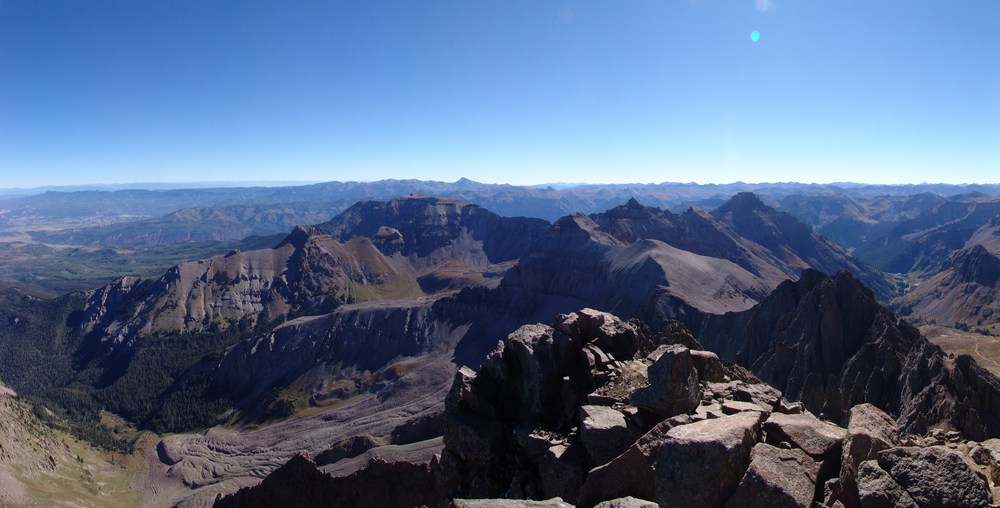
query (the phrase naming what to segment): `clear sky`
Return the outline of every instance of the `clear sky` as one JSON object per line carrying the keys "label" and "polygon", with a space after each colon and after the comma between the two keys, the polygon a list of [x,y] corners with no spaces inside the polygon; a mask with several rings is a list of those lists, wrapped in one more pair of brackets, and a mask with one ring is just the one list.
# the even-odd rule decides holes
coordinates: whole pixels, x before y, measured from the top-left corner
{"label": "clear sky", "polygon": [[0,0],[0,187],[148,181],[458,179],[524,184],[550,182],[774,181],[903,183],[1000,181],[1000,0],[629,0],[623,1],[361,0],[320,2],[230,1]]}

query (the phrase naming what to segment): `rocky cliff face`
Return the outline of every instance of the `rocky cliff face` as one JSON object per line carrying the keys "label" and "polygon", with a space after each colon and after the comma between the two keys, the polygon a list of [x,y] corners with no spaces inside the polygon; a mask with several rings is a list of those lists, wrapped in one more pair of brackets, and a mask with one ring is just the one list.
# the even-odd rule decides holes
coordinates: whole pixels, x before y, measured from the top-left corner
{"label": "rocky cliff face", "polygon": [[546,220],[502,217],[476,205],[455,200],[412,195],[387,201],[362,201],[349,208],[331,220],[317,226],[342,241],[346,241],[355,236],[371,238],[385,255],[399,254],[412,259],[424,267],[431,267],[450,259],[459,261],[466,265],[485,267],[489,265],[518,259],[524,254],[533,240],[542,236],[549,225]]}
{"label": "rocky cliff face", "polygon": [[921,336],[915,328],[896,317],[876,302],[873,294],[845,271],[829,277],[814,271],[805,271],[799,281],[782,284],[765,300],[749,311],[707,318],[701,326],[698,337],[706,347],[750,369],[764,381],[782,390],[789,399],[802,401],[809,410],[837,422],[844,422],[850,407],[867,401],[894,415],[905,432],[925,432],[931,428],[949,428],[978,439],[1000,433],[1000,406],[996,402],[1000,393],[1000,381],[965,356],[951,358]]}
{"label": "rocky cliff face", "polygon": [[255,323],[262,315],[271,320],[290,316],[328,312],[345,303],[370,300],[414,298],[422,294],[412,270],[383,256],[370,240],[358,238],[343,244],[311,227],[298,227],[276,248],[244,252],[235,251],[208,259],[180,264],[156,280],[122,279],[91,293],[81,326],[85,332],[114,344],[131,342],[140,336],[158,332],[193,332],[225,328],[243,319]]}
{"label": "rocky cliff face", "polygon": [[955,252],[948,259],[940,272],[915,288],[897,303],[902,312],[945,325],[987,329],[1000,318],[1000,259],[981,245],[977,244],[972,247]]}

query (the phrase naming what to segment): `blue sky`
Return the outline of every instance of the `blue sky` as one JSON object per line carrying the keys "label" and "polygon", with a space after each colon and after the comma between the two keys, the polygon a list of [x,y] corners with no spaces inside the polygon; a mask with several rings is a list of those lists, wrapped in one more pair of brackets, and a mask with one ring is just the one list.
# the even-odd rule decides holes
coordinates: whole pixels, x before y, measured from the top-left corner
{"label": "blue sky", "polygon": [[522,184],[550,182],[772,181],[905,183],[1000,182],[1000,0],[938,0],[822,1],[804,0],[578,1],[345,1],[337,2],[0,0],[0,187],[126,182],[292,180],[459,179]]}

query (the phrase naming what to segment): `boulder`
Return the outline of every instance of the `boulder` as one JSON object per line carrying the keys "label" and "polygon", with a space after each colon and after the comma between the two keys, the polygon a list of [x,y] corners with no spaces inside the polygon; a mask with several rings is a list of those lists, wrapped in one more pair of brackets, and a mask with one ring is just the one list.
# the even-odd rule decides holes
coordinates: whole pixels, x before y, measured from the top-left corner
{"label": "boulder", "polygon": [[771,412],[770,408],[766,408],[753,402],[735,401],[724,401],[721,406],[722,412],[727,415],[730,415],[746,411],[755,411],[769,414]]}
{"label": "boulder", "polygon": [[656,503],[629,496],[599,503],[595,508],[658,508]]}
{"label": "boulder", "polygon": [[[701,420],[721,417],[725,415],[723,405],[714,402],[712,403],[702,404],[697,407],[693,416],[697,420]],[[739,411],[735,411],[727,414],[733,414]]]}
{"label": "boulder", "polygon": [[589,308],[585,308],[576,313],[576,323],[580,335],[586,342],[592,342],[602,351],[619,361],[631,360],[639,350],[643,337],[633,324],[624,322],[614,315]]}
{"label": "boulder", "polygon": [[790,414],[774,413],[762,424],[769,443],[778,443],[782,441],[788,441],[808,454],[815,459],[820,459],[832,453],[839,453],[843,441],[847,434],[847,430],[829,423],[821,421],[809,414]]}
{"label": "boulder", "polygon": [[648,385],[648,366],[641,361],[628,361],[622,363],[612,379],[600,386],[593,393],[588,394],[587,401],[592,404],[609,405],[616,403],[627,403],[631,394],[637,389]]}
{"label": "boulder", "polygon": [[793,507],[808,508],[813,501],[820,464],[800,449],[782,449],[763,443],[758,443],[752,450],[750,464],[734,494],[729,499],[727,506],[734,508],[770,508]]}
{"label": "boulder", "polygon": [[782,399],[781,400],[777,409],[778,412],[786,414],[800,414],[804,412],[804,405],[800,402],[793,402]]}
{"label": "boulder", "polygon": [[760,383],[750,383],[739,381],[733,384],[732,393],[732,398],[737,401],[750,402],[754,403],[762,407],[774,409],[779,407],[782,395],[780,391],[766,384]]}
{"label": "boulder", "polygon": [[709,351],[695,350],[690,350],[691,357],[699,376],[699,380],[713,382],[724,382],[726,378],[725,370],[721,361],[715,353]]}
{"label": "boulder", "polygon": [[982,442],[971,451],[970,456],[974,459],[977,464],[985,467],[991,482],[1000,486],[1000,439],[993,438]]}
{"label": "boulder", "polygon": [[451,504],[456,508],[572,508],[572,505],[558,498],[555,498],[541,501],[508,499],[454,499]]}
{"label": "boulder", "polygon": [[699,405],[701,396],[697,373],[691,358],[690,350],[682,346],[660,346],[651,356],[659,355],[647,371],[649,385],[633,392],[630,399],[633,405],[656,414],[664,418],[683,413],[691,413]]}
{"label": "boulder", "polygon": [[579,443],[568,445],[559,444],[551,447],[548,452],[538,464],[538,470],[544,494],[548,498],[558,497],[570,502],[574,502],[583,482],[584,474],[585,451]]}
{"label": "boulder", "polygon": [[920,508],[912,498],[887,472],[880,468],[875,460],[862,461],[858,467],[856,474],[857,487],[860,500],[860,506],[864,508]]}
{"label": "boulder", "polygon": [[677,421],[673,418],[662,421],[641,437],[627,450],[607,464],[591,469],[577,499],[579,506],[590,507],[602,501],[631,496],[643,499],[652,499],[655,494],[654,487],[655,477],[653,468],[663,443],[667,438],[667,434],[673,427],[688,423]]}
{"label": "boulder", "polygon": [[750,462],[751,451],[761,436],[762,412],[745,412],[716,419],[712,419],[672,428],[667,433],[667,437],[660,449],[655,466],[655,500],[662,506],[675,505],[680,499],[688,507],[710,507],[721,506],[736,489]]}
{"label": "boulder", "polygon": [[609,407],[589,405],[583,405],[578,412],[580,421],[579,430],[580,438],[592,460],[594,465],[600,465],[605,464],[628,448],[632,443],[632,434],[629,430],[625,417],[622,413]]}
{"label": "boulder", "polygon": [[910,496],[919,505],[925,507],[935,506],[986,507],[991,503],[991,494],[985,479],[979,476],[960,454],[943,447],[935,446],[930,448],[901,447],[885,450],[878,453],[878,465],[890,475]]}
{"label": "boulder", "polygon": [[855,479],[859,464],[867,460],[875,459],[878,452],[892,447],[899,443],[899,434],[895,423],[891,417],[875,406],[867,403],[851,407],[846,438],[844,439],[841,458],[840,480],[845,489],[849,492],[856,490]]}

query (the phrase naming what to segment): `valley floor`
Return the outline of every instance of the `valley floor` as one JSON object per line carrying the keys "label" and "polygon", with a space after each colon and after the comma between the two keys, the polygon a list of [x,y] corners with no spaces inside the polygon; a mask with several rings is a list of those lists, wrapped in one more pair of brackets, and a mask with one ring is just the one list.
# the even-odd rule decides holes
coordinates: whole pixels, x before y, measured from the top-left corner
{"label": "valley floor", "polygon": [[1000,337],[983,335],[977,333],[967,332],[939,325],[924,325],[919,327],[922,334],[931,342],[939,346],[947,353],[956,355],[965,354],[973,357],[979,364],[995,375],[1000,376]]}

